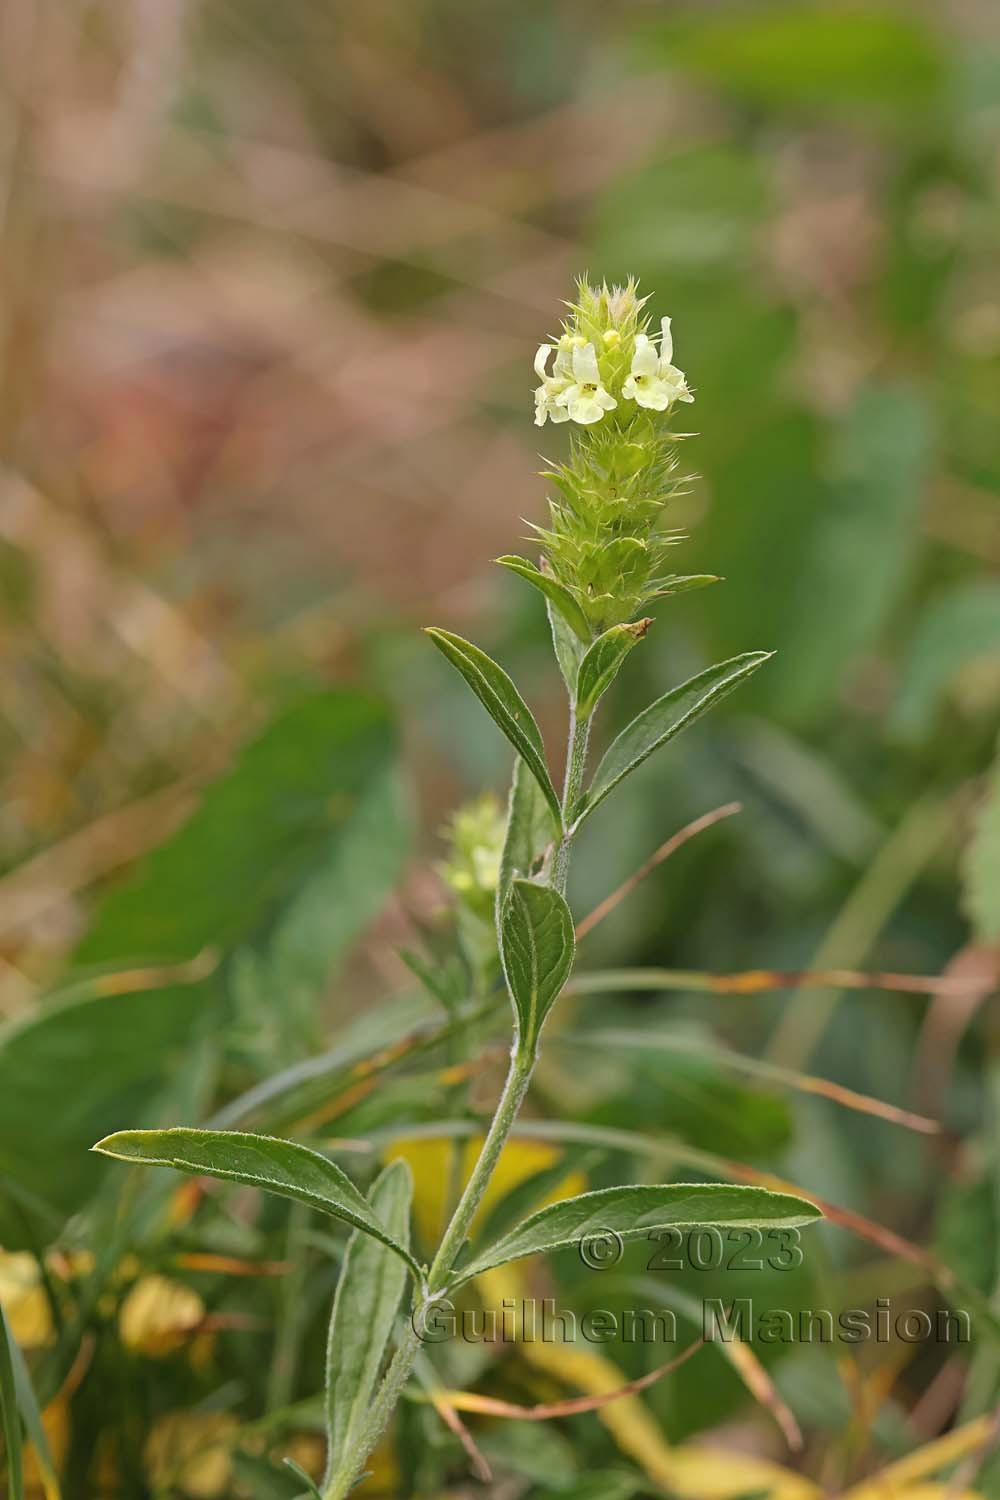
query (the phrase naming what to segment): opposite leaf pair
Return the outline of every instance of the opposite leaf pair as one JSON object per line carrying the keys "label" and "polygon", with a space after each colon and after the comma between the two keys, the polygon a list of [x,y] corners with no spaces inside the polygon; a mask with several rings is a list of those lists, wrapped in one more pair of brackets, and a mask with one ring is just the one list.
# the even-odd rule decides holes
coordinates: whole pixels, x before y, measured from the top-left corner
{"label": "opposite leaf pair", "polygon": [[[543,794],[559,835],[577,827],[631,771],[714,705],[772,656],[770,652],[746,652],[704,671],[663,695],[633,720],[613,742],[599,764],[590,787],[575,805],[563,811],[551,780],[540,729],[532,713],[507,673],[481,649],[453,633],[432,627],[425,632],[460,673],[529,768]],[[648,620],[614,627],[597,639],[582,658],[577,669],[573,701],[577,716],[588,718],[629,652],[646,635]]]}
{"label": "opposite leaf pair", "polygon": [[[409,1168],[401,1162],[388,1169],[394,1176],[391,1188],[380,1178],[367,1199],[341,1170],[325,1156],[297,1142],[247,1133],[178,1128],[119,1132],[100,1141],[94,1149],[108,1156],[138,1164],[166,1166],[198,1176],[207,1175],[256,1187],[293,1199],[347,1224],[386,1247],[409,1270],[419,1291],[424,1289],[424,1271],[408,1248]],[[573,1247],[592,1229],[608,1228],[624,1241],[647,1238],[652,1232],[678,1225],[689,1227],[800,1227],[822,1217],[818,1208],[800,1197],[749,1186],[705,1183],[608,1187],[568,1198],[540,1210],[453,1272],[447,1288],[450,1292],[488,1270],[531,1255]]]}

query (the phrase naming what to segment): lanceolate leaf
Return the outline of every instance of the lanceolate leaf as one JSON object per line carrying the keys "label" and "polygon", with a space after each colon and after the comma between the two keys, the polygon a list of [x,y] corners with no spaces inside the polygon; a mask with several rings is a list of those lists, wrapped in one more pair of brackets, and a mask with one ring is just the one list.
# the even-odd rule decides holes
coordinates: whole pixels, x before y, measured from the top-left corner
{"label": "lanceolate leaf", "polygon": [[550,573],[542,571],[531,562],[518,556],[506,555],[495,559],[498,564],[526,579],[548,599],[583,643],[588,644],[591,638],[591,632],[585,615],[571,592]]}
{"label": "lanceolate leaf", "polygon": [[[145,1115],[176,1073],[178,1054],[187,1047],[187,1066],[194,1065],[190,1041],[213,1004],[209,983],[171,984],[144,992],[108,993],[43,1004],[0,1030],[0,1172],[14,1186],[38,1194],[63,1221],[80,1208],[95,1189],[107,1164],[87,1154],[90,1143],[125,1119],[156,1120],[157,1114]],[[13,1206],[13,1192],[0,1194],[0,1241],[6,1249],[28,1248],[32,1240],[23,1215]],[[67,1099],[65,1077],[73,1078],[72,1097]]]}
{"label": "lanceolate leaf", "polygon": [[647,633],[653,620],[646,618],[630,624],[618,624],[605,631],[588,649],[579,667],[577,678],[576,709],[580,719],[589,718],[603,694],[614,680],[625,658],[632,649]]}
{"label": "lanceolate leaf", "polygon": [[561,828],[560,805],[548,772],[540,730],[530,710],[506,672],[484,652],[459,636],[437,628],[428,628],[425,632],[465,679],[476,695],[532,771],[551,809],[557,826]]}
{"label": "lanceolate leaf", "polygon": [[557,891],[522,879],[513,879],[501,922],[501,954],[505,975],[515,1011],[519,1039],[522,1045],[530,1047],[535,1044],[548,1012],[560,993],[572,969],[575,949],[574,927],[567,903]]}
{"label": "lanceolate leaf", "polygon": [[[187,962],[209,948],[224,948],[245,942],[283,916],[316,874],[326,871],[326,893],[346,860],[356,866],[349,910],[339,914],[330,936],[332,946],[343,946],[374,912],[397,873],[402,856],[403,831],[389,781],[396,748],[392,723],[386,706],[366,693],[347,688],[305,696],[274,719],[257,739],[242,750],[230,769],[205,790],[196,810],[178,831],[138,862],[130,877],[107,892],[74,958],[76,968],[118,968]],[[379,816],[391,837],[370,870],[358,854],[365,827]],[[292,948],[304,923],[292,908],[290,933],[281,933],[281,941]],[[361,906],[351,928],[351,913],[358,902]]]}
{"label": "lanceolate leaf", "polygon": [[551,838],[551,824],[543,797],[536,781],[528,771],[521,757],[516,757],[508,806],[508,815],[497,890],[497,919],[498,935],[512,880],[517,876],[530,876],[535,861]]}
{"label": "lanceolate leaf", "polygon": [[705,671],[664,695],[635,718],[613,742],[600,762],[590,788],[570,816],[579,822],[588,816],[625,776],[635,769],[651,754],[696,720],[749,676],[774,653],[754,652],[740,655]]}
{"label": "lanceolate leaf", "polygon": [[186,1128],[122,1131],[104,1138],[93,1149],[103,1154],[137,1164],[166,1166],[196,1175],[206,1175],[257,1187],[295,1200],[348,1223],[379,1240],[403,1259],[419,1277],[419,1269],[407,1250],[395,1240],[358,1189],[339,1167],[318,1153],[294,1141],[248,1133]]}
{"label": "lanceolate leaf", "polygon": [[[406,1279],[404,1263],[383,1244],[357,1230],[348,1243],[333,1305],[328,1341],[326,1391],[329,1451],[327,1481],[367,1415]],[[374,1184],[368,1197],[372,1211],[400,1246],[408,1249],[412,1179],[410,1165],[400,1158],[387,1167]]]}
{"label": "lanceolate leaf", "polygon": [[[488,1245],[505,1235],[519,1224],[542,1204],[558,1196],[559,1189],[570,1177],[586,1179],[587,1166],[601,1157],[599,1152],[579,1155],[580,1166],[576,1166],[567,1153],[560,1153],[546,1164],[519,1180],[493,1204],[481,1229],[477,1226],[476,1240],[478,1244]],[[514,1142],[505,1147],[506,1160],[523,1147],[524,1143]]]}
{"label": "lanceolate leaf", "polygon": [[641,1185],[613,1187],[586,1193],[544,1208],[461,1268],[461,1280],[466,1281],[487,1270],[533,1254],[585,1245],[588,1236],[611,1235],[623,1241],[647,1238],[652,1231],[672,1226],[695,1227],[715,1226],[737,1228],[792,1228],[806,1225],[822,1217],[820,1209],[805,1199],[760,1188],[707,1183],[677,1183],[666,1185]]}

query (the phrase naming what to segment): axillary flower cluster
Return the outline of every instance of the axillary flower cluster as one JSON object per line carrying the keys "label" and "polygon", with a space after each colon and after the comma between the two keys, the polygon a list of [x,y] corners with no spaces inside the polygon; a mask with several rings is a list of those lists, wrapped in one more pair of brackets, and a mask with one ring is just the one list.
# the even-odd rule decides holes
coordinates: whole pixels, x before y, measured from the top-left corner
{"label": "axillary flower cluster", "polygon": [[560,493],[550,501],[550,526],[535,528],[550,582],[547,592],[585,643],[612,625],[629,621],[649,602],[663,594],[676,592],[679,580],[666,569],[667,553],[680,536],[658,529],[664,507],[684,484],[676,473],[678,435],[666,420],[674,405],[694,400],[682,371],[674,365],[671,320],[665,316],[654,334],[635,280],[614,289],[581,281],[560,334],[537,349],[534,366],[540,382],[535,392],[535,423],[574,423],[568,459],[546,471]]}

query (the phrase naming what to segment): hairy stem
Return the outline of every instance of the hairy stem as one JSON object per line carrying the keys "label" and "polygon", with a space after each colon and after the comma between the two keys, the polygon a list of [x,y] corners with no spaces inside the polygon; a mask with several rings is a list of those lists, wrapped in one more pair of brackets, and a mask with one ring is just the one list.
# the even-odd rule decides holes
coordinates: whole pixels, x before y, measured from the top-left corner
{"label": "hairy stem", "polygon": [[453,1266],[484,1195],[529,1086],[535,1060],[534,1056],[515,1049],[511,1057],[511,1062],[504,1088],[475,1166],[441,1242],[428,1276],[428,1293],[433,1295],[441,1291]]}
{"label": "hairy stem", "polygon": [[572,704],[570,714],[569,739],[562,799],[562,812],[565,831],[556,849],[552,864],[551,883],[561,894],[565,894],[573,835],[570,828],[572,811],[581,794],[586,763],[590,729],[590,719],[577,717],[576,707]]}

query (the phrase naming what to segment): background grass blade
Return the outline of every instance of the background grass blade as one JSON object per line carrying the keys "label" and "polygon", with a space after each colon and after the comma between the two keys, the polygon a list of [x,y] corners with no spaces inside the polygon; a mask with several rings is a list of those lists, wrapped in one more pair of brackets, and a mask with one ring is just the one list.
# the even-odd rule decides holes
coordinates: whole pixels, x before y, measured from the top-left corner
{"label": "background grass blade", "polygon": [[0,1409],[4,1438],[9,1500],[24,1500],[22,1429],[18,1402],[13,1359],[13,1339],[4,1311],[0,1306]]}

